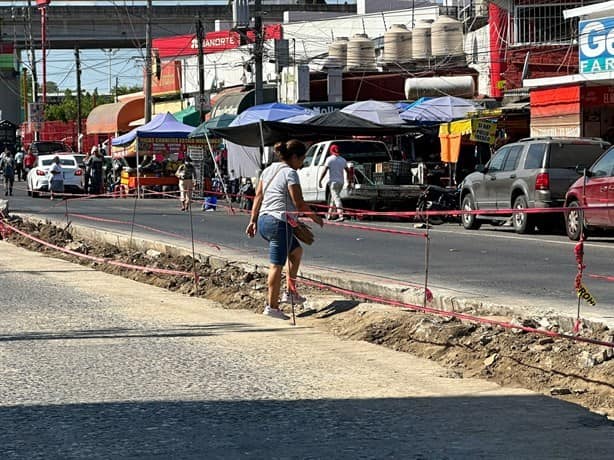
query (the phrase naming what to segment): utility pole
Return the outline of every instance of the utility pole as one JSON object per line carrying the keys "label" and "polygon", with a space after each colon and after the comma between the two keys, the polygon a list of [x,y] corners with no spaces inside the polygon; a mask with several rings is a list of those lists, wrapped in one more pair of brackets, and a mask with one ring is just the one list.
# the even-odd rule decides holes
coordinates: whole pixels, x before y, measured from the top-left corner
{"label": "utility pole", "polygon": [[151,20],[152,0],[147,0],[146,21],[146,45],[145,68],[145,85],[144,92],[145,106],[144,110],[145,118],[145,123],[151,122],[152,112],[152,39]]}
{"label": "utility pole", "polygon": [[[31,9],[32,7],[31,0],[28,0],[27,6],[26,25],[26,29],[28,32],[28,37],[30,57],[30,61],[32,80],[32,102],[37,104],[38,99],[37,70],[33,36],[32,35],[32,20]],[[39,141],[39,125],[37,120],[34,124],[35,128],[34,133],[34,140]],[[34,121],[28,118],[28,122],[32,123]]]}
{"label": "utility pole", "polygon": [[263,100],[263,32],[262,21],[261,0],[255,0],[255,17],[254,21],[255,35],[254,53],[255,71],[255,105],[262,104]]}
{"label": "utility pole", "polygon": [[41,17],[41,41],[42,63],[42,97],[43,107],[47,106],[46,105],[47,94],[46,87],[46,58],[47,36],[47,8],[51,0],[37,0],[39,10]]}
{"label": "utility pole", "polygon": [[75,54],[76,74],[77,110],[77,148],[78,152],[82,152],[81,123],[81,115],[82,111],[81,102],[81,71],[80,54],[78,46],[75,46]]}
{"label": "utility pole", "polygon": [[200,123],[204,122],[205,115],[203,109],[205,94],[204,87],[205,83],[204,62],[204,52],[203,48],[204,34],[204,30],[202,22],[199,15],[196,25],[197,36],[198,56],[198,68],[199,90],[199,105],[198,109],[200,114]]}

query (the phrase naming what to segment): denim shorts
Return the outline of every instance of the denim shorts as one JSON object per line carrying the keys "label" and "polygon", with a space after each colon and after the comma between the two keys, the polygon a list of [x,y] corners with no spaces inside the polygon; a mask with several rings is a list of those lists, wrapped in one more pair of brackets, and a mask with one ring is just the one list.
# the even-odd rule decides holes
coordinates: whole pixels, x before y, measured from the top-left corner
{"label": "denim shorts", "polygon": [[258,227],[260,235],[269,243],[269,256],[271,264],[283,266],[286,262],[288,254],[293,252],[296,248],[300,247],[300,243],[293,235],[293,230],[291,226],[285,222],[277,219],[269,215],[261,215],[258,220]]}

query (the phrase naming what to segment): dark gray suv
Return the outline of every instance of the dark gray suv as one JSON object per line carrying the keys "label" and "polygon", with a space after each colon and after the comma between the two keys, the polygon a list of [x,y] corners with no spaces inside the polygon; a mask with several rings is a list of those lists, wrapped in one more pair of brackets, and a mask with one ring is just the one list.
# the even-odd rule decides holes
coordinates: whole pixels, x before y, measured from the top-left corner
{"label": "dark gray suv", "polygon": [[[571,184],[579,177],[577,170],[589,167],[603,152],[610,145],[601,139],[591,138],[566,138],[544,137],[523,139],[518,142],[505,145],[496,152],[485,166],[478,166],[477,171],[467,176],[461,184],[461,208],[465,210],[498,210],[497,214],[464,215],[462,219],[463,225],[466,229],[478,229],[484,221],[498,226],[511,216],[514,228],[517,233],[531,233],[537,226],[543,231],[563,222],[562,216],[555,213],[512,213],[511,209],[563,207],[566,193]],[[509,213],[501,212],[510,209]]]}

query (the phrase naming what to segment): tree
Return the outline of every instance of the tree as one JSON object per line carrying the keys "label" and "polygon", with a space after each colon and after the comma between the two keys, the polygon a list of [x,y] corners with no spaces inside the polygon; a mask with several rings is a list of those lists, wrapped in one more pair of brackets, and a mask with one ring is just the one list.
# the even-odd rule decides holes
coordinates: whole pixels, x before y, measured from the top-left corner
{"label": "tree", "polygon": [[59,87],[58,87],[57,83],[56,83],[52,81],[47,81],[46,84],[46,89],[47,93],[59,93],[60,91]]}

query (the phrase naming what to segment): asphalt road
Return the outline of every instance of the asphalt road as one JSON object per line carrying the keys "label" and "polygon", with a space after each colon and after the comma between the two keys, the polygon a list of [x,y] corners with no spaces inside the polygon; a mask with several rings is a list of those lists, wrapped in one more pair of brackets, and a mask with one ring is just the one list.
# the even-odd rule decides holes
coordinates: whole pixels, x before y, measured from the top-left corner
{"label": "asphalt road", "polygon": [[243,311],[222,310],[206,300],[188,297],[36,254],[0,241],[0,456],[3,460],[70,459],[264,459],[509,459],[612,458],[612,422],[575,405],[516,388],[502,388],[487,381],[454,378],[435,363],[368,343],[338,339],[326,333]]}
{"label": "asphalt road", "polygon": [[[572,243],[565,235],[517,235],[510,228],[485,226],[480,231],[467,231],[457,225],[433,226],[431,234],[429,277],[432,290],[445,287],[460,297],[480,298],[484,300],[555,309],[570,313],[575,311],[577,303],[573,290],[576,266]],[[322,229],[316,229],[316,243],[306,250],[305,264],[347,271],[349,277],[354,273],[369,274],[408,283],[423,284],[425,261],[425,238],[375,232],[341,226],[327,225]],[[194,237],[199,241],[208,241],[248,254],[266,257],[266,244],[261,238],[249,239],[243,233],[248,218],[244,215],[230,215],[222,209],[212,213],[201,211],[199,206],[194,206]],[[176,234],[189,248],[190,230],[189,215],[180,212],[176,201],[169,199],[147,199],[137,201],[135,222]],[[68,212],[109,219],[131,221],[134,208],[134,199],[95,199],[69,201]],[[587,273],[614,275],[614,238],[603,237],[585,243]],[[24,191],[17,191],[10,204],[13,211],[63,218],[65,211],[64,203],[26,197]],[[585,277],[585,283],[598,302],[597,307],[582,306],[584,312],[591,312],[607,318],[614,318],[614,283]],[[106,229],[127,231],[127,225],[85,220],[73,215],[71,221]],[[370,222],[362,225],[416,231],[412,223],[390,222]],[[155,232],[137,227],[137,232],[157,238]]]}

